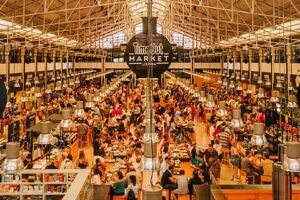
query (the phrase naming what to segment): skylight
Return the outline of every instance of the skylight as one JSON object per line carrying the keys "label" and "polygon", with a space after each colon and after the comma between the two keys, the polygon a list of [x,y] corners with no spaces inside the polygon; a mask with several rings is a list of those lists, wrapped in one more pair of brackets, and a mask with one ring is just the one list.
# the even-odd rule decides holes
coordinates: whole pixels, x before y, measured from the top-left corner
{"label": "skylight", "polygon": [[280,37],[284,37],[289,36],[300,33],[300,20],[296,19],[298,20],[294,20],[277,25],[273,27],[270,27],[258,30],[253,33],[249,33],[243,34],[238,37],[234,37],[229,39],[220,41],[220,46],[227,47],[234,46],[239,44],[243,44],[256,41],[263,41],[272,39]]}
{"label": "skylight", "polygon": [[88,45],[88,47],[95,48],[112,48],[116,46],[120,46],[120,44],[125,43],[126,43],[125,39],[125,35],[123,31],[116,33],[110,36],[104,38],[95,42],[94,42],[90,45]]}
{"label": "skylight", "polygon": [[53,43],[53,44],[65,46],[69,47],[73,47],[78,45],[78,42],[74,40],[71,40],[67,38],[63,37],[58,37],[57,35],[50,33],[44,33],[40,30],[32,28],[27,27],[23,27],[20,25],[15,23],[0,19],[0,35],[1,33],[6,34],[14,34],[19,35],[25,37],[35,37],[39,38],[43,40],[48,40],[49,43]]}
{"label": "skylight", "polygon": [[[139,21],[141,16],[147,16],[147,0],[131,0],[127,2],[131,16],[134,22]],[[164,12],[165,14],[166,9],[169,5],[170,1],[168,0],[153,0],[152,9],[152,15],[158,17],[163,18]]]}
{"label": "skylight", "polygon": [[[172,36],[171,43],[176,44],[178,46],[180,46],[184,48],[185,49],[193,49],[191,48],[195,47],[193,48],[200,47],[201,44],[200,41],[196,41],[189,37],[177,32],[174,32]],[[193,45],[194,42],[194,47]]]}

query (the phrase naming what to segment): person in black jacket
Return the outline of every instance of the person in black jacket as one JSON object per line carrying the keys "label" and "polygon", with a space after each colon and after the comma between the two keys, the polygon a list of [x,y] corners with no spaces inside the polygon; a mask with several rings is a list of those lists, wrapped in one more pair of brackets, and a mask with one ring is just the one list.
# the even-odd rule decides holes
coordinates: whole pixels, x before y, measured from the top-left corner
{"label": "person in black jacket", "polygon": [[172,165],[170,166],[169,166],[168,170],[165,171],[162,176],[161,180],[161,184],[164,189],[173,190],[175,190],[177,188],[176,184],[176,180],[173,176],[174,167]]}
{"label": "person in black jacket", "polygon": [[192,200],[193,191],[193,187],[194,185],[198,185],[202,184],[202,182],[198,174],[198,172],[199,171],[195,170],[193,172],[193,177],[190,179],[188,187],[189,189],[190,200]]}

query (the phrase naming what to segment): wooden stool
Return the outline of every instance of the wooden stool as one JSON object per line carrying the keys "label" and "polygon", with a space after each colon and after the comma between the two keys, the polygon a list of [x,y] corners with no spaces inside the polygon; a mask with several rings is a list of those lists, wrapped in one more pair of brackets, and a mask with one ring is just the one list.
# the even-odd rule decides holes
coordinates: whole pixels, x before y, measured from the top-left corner
{"label": "wooden stool", "polygon": [[223,155],[222,161],[222,165],[223,164],[229,165],[230,163],[229,149],[224,147],[222,147],[221,151]]}
{"label": "wooden stool", "polygon": [[167,200],[171,200],[171,195],[172,191],[168,189],[163,189],[163,194],[167,194],[165,196]]}
{"label": "wooden stool", "polygon": [[261,178],[261,184],[268,183],[272,183],[272,176],[270,176],[262,175]]}
{"label": "wooden stool", "polygon": [[127,196],[125,195],[114,195],[113,198],[113,200],[127,200]]}
{"label": "wooden stool", "polygon": [[254,184],[254,180],[255,180],[253,175],[248,175],[247,172],[240,170],[240,180],[241,184],[247,184],[250,178],[251,180],[252,178],[252,180]]}

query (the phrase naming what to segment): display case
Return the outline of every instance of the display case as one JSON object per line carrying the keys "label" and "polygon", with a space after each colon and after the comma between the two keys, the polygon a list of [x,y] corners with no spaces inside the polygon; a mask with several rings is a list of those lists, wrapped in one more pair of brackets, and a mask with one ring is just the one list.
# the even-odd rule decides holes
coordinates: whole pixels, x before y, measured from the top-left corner
{"label": "display case", "polygon": [[[84,191],[84,198],[85,200],[89,200],[88,195],[88,188],[90,184],[88,183],[90,171],[89,169],[81,170],[77,170],[44,170],[43,171],[37,170],[25,170],[15,174],[0,173],[0,199],[13,200],[25,200],[29,199],[31,200],[35,199],[40,200],[49,200],[56,199],[54,200],[70,199],[64,197],[71,194],[77,194],[79,197],[80,191]],[[76,198],[79,199],[83,199],[83,198]]]}

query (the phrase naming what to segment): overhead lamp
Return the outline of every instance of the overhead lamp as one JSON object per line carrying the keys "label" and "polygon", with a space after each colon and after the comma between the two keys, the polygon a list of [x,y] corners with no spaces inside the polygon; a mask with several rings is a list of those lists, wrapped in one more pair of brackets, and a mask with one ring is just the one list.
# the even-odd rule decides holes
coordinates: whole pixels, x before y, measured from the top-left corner
{"label": "overhead lamp", "polygon": [[243,89],[240,82],[239,82],[236,88],[237,91],[242,91]]}
{"label": "overhead lamp", "polygon": [[95,94],[94,98],[93,99],[94,102],[100,102],[102,99],[100,95],[100,91],[96,91]]}
{"label": "overhead lamp", "polygon": [[277,88],[282,88],[282,85],[280,80],[277,80],[276,87]]}
{"label": "overhead lamp", "polygon": [[71,119],[71,110],[67,109],[63,109],[65,110],[62,110],[62,120],[60,124],[61,127],[64,128],[72,128],[73,126],[73,121]]}
{"label": "overhead lamp", "polygon": [[18,79],[15,81],[14,88],[20,88],[21,86],[19,82],[19,79]]}
{"label": "overhead lamp", "polygon": [[265,83],[266,86],[271,86],[272,85],[270,79],[268,78]]}
{"label": "overhead lamp", "polygon": [[233,73],[230,78],[231,79],[235,79],[235,75]]}
{"label": "overhead lamp", "polygon": [[260,146],[264,146],[268,143],[267,142],[265,135],[265,124],[263,123],[255,122],[253,126],[254,128],[253,134],[251,138],[250,142],[252,145],[256,145],[262,147]]}
{"label": "overhead lamp", "polygon": [[68,87],[68,85],[65,79],[63,82],[62,88],[64,88],[64,89]]}
{"label": "overhead lamp", "polygon": [[236,80],[240,80],[240,76],[236,76]]}
{"label": "overhead lamp", "polygon": [[257,82],[258,84],[262,84],[263,82],[261,77],[260,76]]}
{"label": "overhead lamp", "polygon": [[27,102],[28,100],[28,98],[25,91],[22,91],[21,102]]}
{"label": "overhead lamp", "polygon": [[288,97],[288,101],[287,108],[297,108],[298,107],[297,103],[297,99],[295,95],[289,95]]}
{"label": "overhead lamp", "polygon": [[279,99],[276,93],[276,91],[272,91],[272,95],[270,101],[270,102],[274,103],[278,103],[279,101]]}
{"label": "overhead lamp", "polygon": [[222,84],[223,86],[227,86],[227,81],[225,79]]}
{"label": "overhead lamp", "polygon": [[53,136],[52,135],[51,133],[50,135],[51,129],[50,124],[52,124],[48,121],[42,121],[44,122],[40,122],[41,128],[40,130],[40,134],[38,138],[38,144],[46,145],[51,143],[51,140]]}
{"label": "overhead lamp", "polygon": [[216,114],[216,116],[220,117],[224,117],[228,115],[227,108],[226,110],[226,105],[225,101],[220,101],[219,104],[219,108]]}
{"label": "overhead lamp", "polygon": [[69,85],[70,87],[71,85],[71,87],[75,85],[74,81],[72,80],[70,80]]}
{"label": "overhead lamp", "polygon": [[215,104],[214,102],[214,98],[213,95],[208,95],[208,98],[205,106],[207,109],[211,109],[214,108]]}
{"label": "overhead lamp", "polygon": [[50,85],[47,85],[47,89],[45,91],[46,94],[51,94],[52,92]]}
{"label": "overhead lamp", "polygon": [[288,86],[288,90],[290,91],[294,91],[294,88],[291,82],[290,82]]}
{"label": "overhead lamp", "polygon": [[239,109],[233,109],[233,118],[231,122],[233,128],[242,128],[244,126],[243,122],[241,118],[241,110]]}
{"label": "overhead lamp", "polygon": [[258,91],[257,97],[260,98],[264,98],[265,97],[264,93],[264,89],[263,88],[259,88]]}
{"label": "overhead lamp", "polygon": [[248,94],[252,94],[252,85],[248,85],[248,88],[246,92]]}
{"label": "overhead lamp", "polygon": [[226,77],[229,78],[230,76],[229,72],[228,74],[227,72]]}
{"label": "overhead lamp", "polygon": [[26,79],[25,85],[26,87],[30,87],[31,85],[31,81],[30,83],[29,79]]}
{"label": "overhead lamp", "polygon": [[229,86],[230,89],[234,89],[235,87],[234,81],[232,80],[231,79]]}
{"label": "overhead lamp", "polygon": [[35,85],[39,85],[40,83],[38,77],[34,77],[34,83]]}
{"label": "overhead lamp", "polygon": [[300,172],[300,150],[299,152],[300,147],[300,143],[298,142],[286,142],[286,155],[284,159],[283,168],[285,171],[294,172]]}
{"label": "overhead lamp", "polygon": [[36,95],[34,96],[38,98],[42,97],[41,88],[39,87],[35,87],[34,91],[35,89],[34,95]]}
{"label": "overhead lamp", "polygon": [[61,86],[61,82],[60,81],[56,83],[55,91],[61,91],[62,90]]}
{"label": "overhead lamp", "polygon": [[55,77],[53,76],[52,76],[50,81],[55,81]]}
{"label": "overhead lamp", "polygon": [[23,162],[19,156],[20,146],[20,144],[13,142],[9,142],[7,143],[6,144],[6,158],[3,162],[2,165],[2,170],[8,174],[13,174],[23,169],[24,167]]}
{"label": "overhead lamp", "polygon": [[205,91],[200,91],[200,94],[199,101],[203,103],[206,102],[206,98]]}
{"label": "overhead lamp", "polygon": [[79,118],[84,118],[85,116],[85,112],[83,108],[83,101],[77,101],[76,104],[76,108],[74,112],[75,115]]}
{"label": "overhead lamp", "polygon": [[88,94],[87,102],[85,104],[85,108],[93,108],[94,106],[94,102],[93,98],[94,100],[94,95],[90,94],[89,96]]}
{"label": "overhead lamp", "polygon": [[244,75],[241,76],[241,81],[245,81],[246,80]]}
{"label": "overhead lamp", "polygon": [[222,80],[220,79],[218,79],[217,83],[220,84],[222,84]]}
{"label": "overhead lamp", "polygon": [[75,81],[75,84],[79,85],[80,83],[79,77],[77,77]]}

